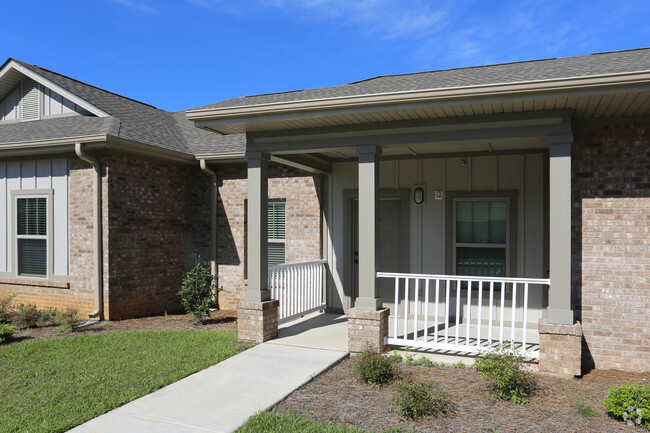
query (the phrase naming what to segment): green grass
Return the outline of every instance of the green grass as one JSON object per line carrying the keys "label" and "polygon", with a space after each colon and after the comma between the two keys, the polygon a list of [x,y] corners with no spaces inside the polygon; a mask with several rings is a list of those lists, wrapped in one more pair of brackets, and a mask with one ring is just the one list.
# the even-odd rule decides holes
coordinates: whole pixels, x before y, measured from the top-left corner
{"label": "green grass", "polygon": [[117,333],[29,342],[0,348],[0,432],[62,432],[117,407],[234,355],[249,347],[238,343],[236,333],[215,331],[143,331]]}
{"label": "green grass", "polygon": [[[308,418],[300,416],[291,412],[277,413],[279,412],[262,412],[252,417],[241,427],[234,432],[237,433],[258,433],[262,432],[267,433],[373,433],[369,431],[356,428],[347,429],[343,425],[335,423],[326,423],[310,421]],[[394,428],[382,430],[382,433],[400,433],[405,430]]]}

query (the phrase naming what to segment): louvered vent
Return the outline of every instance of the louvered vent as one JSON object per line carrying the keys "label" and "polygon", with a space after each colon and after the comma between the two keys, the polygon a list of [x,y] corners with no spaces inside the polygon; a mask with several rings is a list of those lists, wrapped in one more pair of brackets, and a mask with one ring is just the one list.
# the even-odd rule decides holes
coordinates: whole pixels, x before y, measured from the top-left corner
{"label": "louvered vent", "polygon": [[22,83],[22,120],[36,120],[40,118],[40,96],[37,82],[31,79],[25,78]]}

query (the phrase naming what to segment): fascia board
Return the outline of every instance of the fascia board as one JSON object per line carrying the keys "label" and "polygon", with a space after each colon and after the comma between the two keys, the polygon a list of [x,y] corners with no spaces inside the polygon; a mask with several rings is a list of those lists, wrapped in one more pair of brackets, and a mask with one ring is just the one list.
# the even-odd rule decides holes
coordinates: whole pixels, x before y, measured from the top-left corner
{"label": "fascia board", "polygon": [[402,104],[411,102],[426,101],[468,99],[479,97],[490,96],[543,93],[551,91],[589,90],[605,87],[640,84],[650,85],[650,70],[641,72],[622,73],[583,77],[575,77],[547,80],[542,80],[512,83],[502,83],[473,86],[442,88],[435,89],[351,96],[306,100],[221,108],[196,109],[187,111],[187,116],[189,120],[200,122],[209,120],[230,119],[235,123],[238,118],[244,119],[250,116],[260,116],[284,113],[289,114],[328,109],[332,110],[350,108],[359,108],[380,105]]}
{"label": "fascia board", "polygon": [[230,162],[237,161],[237,162],[245,160],[245,153],[234,153],[232,154],[199,154],[195,155],[196,160],[202,160],[218,162],[221,161],[226,162]]}
{"label": "fascia board", "polygon": [[12,60],[0,73],[0,80],[8,70],[12,68],[56,92],[62,96],[80,106],[98,117],[106,117],[110,116],[109,114],[100,109],[65,89],[49,80]]}

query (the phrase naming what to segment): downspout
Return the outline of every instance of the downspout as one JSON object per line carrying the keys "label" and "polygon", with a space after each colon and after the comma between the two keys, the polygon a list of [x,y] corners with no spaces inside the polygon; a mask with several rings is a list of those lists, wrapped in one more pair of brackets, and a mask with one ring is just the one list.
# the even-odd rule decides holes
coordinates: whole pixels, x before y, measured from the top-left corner
{"label": "downspout", "polygon": [[211,244],[210,248],[211,260],[210,258],[211,266],[211,274],[217,276],[217,214],[218,186],[217,182],[218,180],[217,175],[214,171],[207,167],[206,159],[200,159],[200,168],[208,175],[212,178],[211,205]]}
{"label": "downspout", "polygon": [[102,188],[101,169],[100,162],[95,158],[89,156],[83,151],[81,143],[77,142],[75,145],[75,154],[82,160],[92,165],[95,171],[95,175],[93,185],[94,192],[93,209],[93,234],[94,272],[95,282],[94,311],[90,314],[90,318],[98,317],[101,321],[103,314],[103,287],[102,244]]}

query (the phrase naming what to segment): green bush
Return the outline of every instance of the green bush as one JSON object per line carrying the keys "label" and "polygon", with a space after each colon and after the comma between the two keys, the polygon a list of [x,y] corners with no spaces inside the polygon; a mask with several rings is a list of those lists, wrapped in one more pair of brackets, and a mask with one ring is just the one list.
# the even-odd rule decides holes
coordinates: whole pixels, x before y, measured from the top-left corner
{"label": "green bush", "polygon": [[392,381],[400,376],[400,372],[395,358],[374,352],[370,349],[365,349],[360,355],[354,366],[355,373],[360,380],[374,387],[379,387]]}
{"label": "green bush", "polygon": [[18,305],[17,310],[18,315],[17,322],[20,328],[32,328],[36,327],[39,321],[42,321],[42,314],[40,310],[33,304],[24,304],[22,303]]}
{"label": "green bush", "polygon": [[195,318],[191,321],[196,324],[203,324],[208,316],[210,307],[214,299],[218,292],[215,285],[215,276],[211,275],[210,265],[206,262],[201,262],[199,255],[193,254],[195,265],[186,275],[182,283],[181,290],[177,293],[181,298],[181,303],[187,313],[191,313]]}
{"label": "green bush", "polygon": [[433,367],[435,364],[428,358],[423,356],[417,359],[416,359],[411,355],[406,355],[406,363],[407,365],[418,366]]}
{"label": "green bush", "polygon": [[578,394],[568,397],[572,405],[572,408],[584,418],[589,418],[598,417],[599,413],[593,408],[592,404],[586,402],[583,395]]}
{"label": "green bush", "polygon": [[13,300],[17,294],[13,294],[11,295],[0,298],[0,322],[4,322],[9,321],[11,314],[13,310]]}
{"label": "green bush", "polygon": [[431,383],[417,379],[413,380],[403,380],[395,382],[394,385],[396,392],[393,398],[393,402],[397,407],[398,413],[410,419],[419,420],[427,416],[434,416],[438,417],[453,413],[453,406],[444,392]]}
{"label": "green bush", "polygon": [[0,344],[11,339],[12,336],[16,330],[17,329],[13,326],[12,326],[5,324],[0,323]]}
{"label": "green bush", "polygon": [[603,405],[613,417],[624,420],[628,425],[637,425],[650,430],[650,386],[643,386],[636,384],[627,384],[611,388],[610,389],[607,396],[603,401]]}
{"label": "green bush", "polygon": [[57,332],[65,333],[69,333],[73,331],[76,327],[76,325],[80,322],[77,309],[71,308],[66,308],[65,310],[59,311],[55,311],[55,314],[53,318],[53,324],[57,326],[56,329]]}
{"label": "green bush", "polygon": [[517,354],[514,348],[507,344],[498,349],[480,353],[477,357],[474,365],[489,391],[499,399],[509,400],[519,404],[529,403],[527,397],[532,394],[536,385],[536,379],[530,372],[525,369],[523,358]]}

